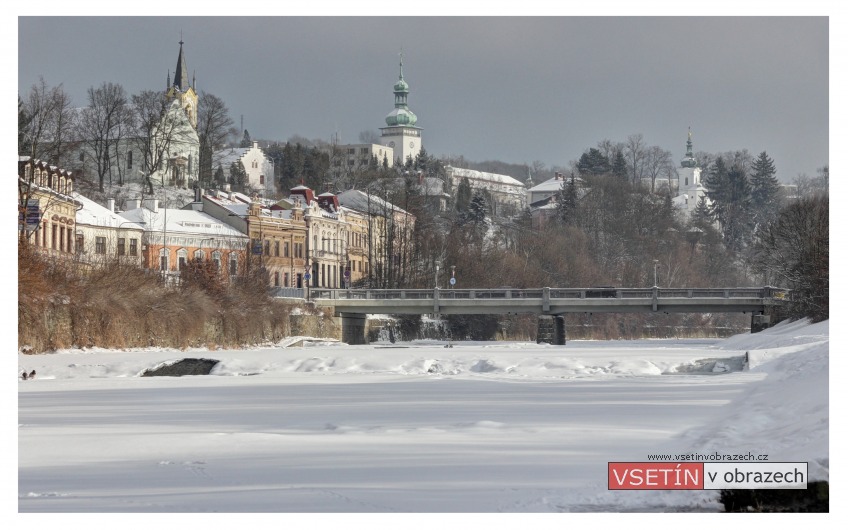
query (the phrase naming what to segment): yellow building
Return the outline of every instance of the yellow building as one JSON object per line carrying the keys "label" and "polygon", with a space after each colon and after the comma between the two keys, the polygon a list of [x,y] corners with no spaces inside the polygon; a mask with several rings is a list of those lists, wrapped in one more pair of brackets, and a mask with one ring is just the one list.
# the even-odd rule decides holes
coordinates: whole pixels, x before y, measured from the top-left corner
{"label": "yellow building", "polygon": [[72,196],[74,189],[74,179],[71,172],[50,165],[46,162],[21,155],[18,166],[19,182],[19,235],[21,240],[38,248],[52,257],[73,259],[75,251],[75,239],[76,211],[79,205]]}

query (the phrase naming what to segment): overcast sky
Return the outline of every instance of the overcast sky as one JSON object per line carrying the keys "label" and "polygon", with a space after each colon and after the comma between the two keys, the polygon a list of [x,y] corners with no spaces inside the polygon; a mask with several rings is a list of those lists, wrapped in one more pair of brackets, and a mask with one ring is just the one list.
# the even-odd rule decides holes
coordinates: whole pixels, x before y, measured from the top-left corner
{"label": "overcast sky", "polygon": [[181,37],[188,70],[196,73],[197,89],[223,98],[237,127],[242,123],[254,139],[285,140],[295,135],[329,141],[337,132],[341,143],[356,143],[362,130],[378,131],[393,106],[392,87],[398,77],[399,51],[404,50],[404,77],[410,86],[409,107],[418,117],[426,150],[435,155],[462,155],[470,161],[496,160],[564,166],[603,139],[624,142],[629,134],[641,133],[647,143],[670,150],[676,162],[684,155],[687,130],[691,126],[695,150],[713,152],[746,149],[755,154],[765,150],[775,161],[779,178],[787,182],[802,172],[812,176],[828,161],[829,22],[827,17],[632,17],[610,18],[568,17],[399,17],[395,18],[209,17],[19,17],[18,22],[18,90],[23,96],[42,75],[49,86],[61,84],[79,107],[86,103],[86,89],[107,82],[120,83],[130,94],[149,89],[164,90],[169,72],[173,79]]}

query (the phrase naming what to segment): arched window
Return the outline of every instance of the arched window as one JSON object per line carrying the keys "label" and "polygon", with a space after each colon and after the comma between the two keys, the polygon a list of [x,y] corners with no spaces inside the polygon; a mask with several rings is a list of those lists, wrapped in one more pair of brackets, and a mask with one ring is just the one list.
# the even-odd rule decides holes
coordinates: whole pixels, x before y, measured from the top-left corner
{"label": "arched window", "polygon": [[161,271],[165,271],[169,270],[169,254],[168,249],[164,248],[159,250],[160,261],[160,265],[159,267]]}
{"label": "arched window", "polygon": [[178,270],[183,270],[187,263],[187,259],[188,255],[186,249],[181,249],[177,251],[178,265]]}
{"label": "arched window", "polygon": [[212,260],[215,266],[215,270],[220,270],[221,266],[221,252],[216,250],[217,251],[213,251],[212,256]]}
{"label": "arched window", "polygon": [[202,261],[204,258],[204,251],[200,249],[196,250],[195,250],[193,258],[196,260]]}

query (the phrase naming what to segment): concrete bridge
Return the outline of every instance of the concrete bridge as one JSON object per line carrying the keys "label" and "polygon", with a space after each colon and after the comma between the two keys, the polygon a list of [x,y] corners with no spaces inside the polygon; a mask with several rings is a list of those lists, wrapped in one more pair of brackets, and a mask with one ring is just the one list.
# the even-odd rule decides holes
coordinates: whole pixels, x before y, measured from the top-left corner
{"label": "concrete bridge", "polygon": [[752,317],[752,333],[770,326],[770,314],[788,298],[788,290],[766,286],[735,288],[628,288],[600,287],[593,288],[477,289],[410,289],[390,290],[331,289],[311,288],[310,299],[319,307],[333,307],[336,315],[342,318],[343,341],[353,344],[365,343],[365,319],[367,314],[513,314],[526,313],[539,315],[539,342],[565,344],[564,313],[656,312],[673,313],[700,313],[733,312],[750,313]]}

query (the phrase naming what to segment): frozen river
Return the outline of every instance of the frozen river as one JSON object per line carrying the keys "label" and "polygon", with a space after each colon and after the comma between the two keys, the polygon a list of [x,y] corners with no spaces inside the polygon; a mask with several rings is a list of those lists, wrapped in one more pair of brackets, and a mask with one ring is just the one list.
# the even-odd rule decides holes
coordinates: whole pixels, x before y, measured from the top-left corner
{"label": "frozen river", "polygon": [[[450,349],[439,343],[351,346],[316,341],[302,346],[213,351],[70,351],[38,356],[18,356],[21,370],[37,370],[37,379],[18,384],[18,506],[20,512],[463,512],[719,511],[716,492],[607,491],[608,461],[646,461],[651,454],[689,452],[717,447],[755,453],[767,450],[808,451],[820,460],[827,457],[827,384],[824,380],[824,442],[792,444],[798,435],[787,434],[782,441],[750,438],[738,401],[744,397],[756,413],[755,389],[768,389],[768,380],[785,370],[767,369],[783,359],[813,355],[823,349],[826,379],[827,326],[799,341],[796,327],[786,333],[723,340],[571,342],[565,347],[519,343],[457,343]],[[221,360],[209,376],[137,377],[147,368],[190,356]],[[734,372],[734,362],[750,350],[761,353],[762,366]],[[772,336],[768,348],[754,349],[751,342]],[[788,430],[810,432],[801,422]]]}

